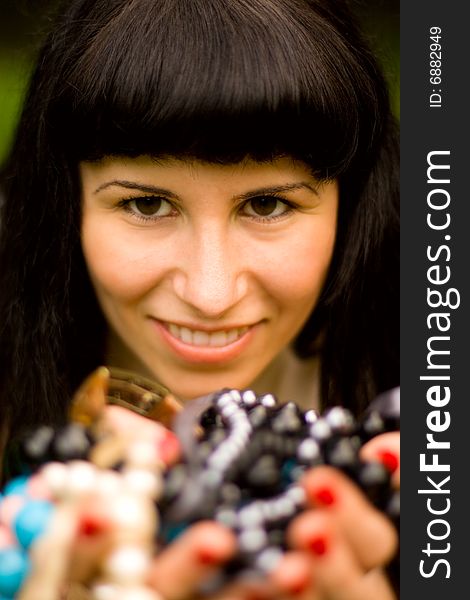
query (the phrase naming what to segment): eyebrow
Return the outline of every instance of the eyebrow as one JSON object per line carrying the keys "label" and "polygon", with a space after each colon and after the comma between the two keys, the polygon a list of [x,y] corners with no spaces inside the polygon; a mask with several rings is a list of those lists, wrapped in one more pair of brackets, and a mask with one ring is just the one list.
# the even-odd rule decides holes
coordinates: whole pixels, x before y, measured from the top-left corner
{"label": "eyebrow", "polygon": [[149,193],[163,194],[167,194],[174,195],[169,190],[146,184],[139,183],[126,180],[111,180],[113,181],[106,182],[99,186],[93,193],[96,194],[104,189],[112,186],[116,186],[123,187],[128,189],[137,190]]}
{"label": "eyebrow", "polygon": [[[245,200],[263,194],[273,194],[303,189],[307,189],[318,196],[318,189],[310,183],[304,181],[276,186],[264,187],[252,190],[235,198],[238,200]],[[105,189],[112,186],[117,186],[133,190],[138,190],[146,193],[161,194],[177,197],[172,192],[166,189],[142,183],[125,180],[114,180],[103,183],[92,193],[96,194]]]}
{"label": "eyebrow", "polygon": [[248,199],[254,196],[265,194],[273,194],[297,190],[302,189],[308,189],[318,196],[318,189],[307,182],[297,182],[295,183],[269,187],[264,187],[250,191],[237,197],[242,200]]}

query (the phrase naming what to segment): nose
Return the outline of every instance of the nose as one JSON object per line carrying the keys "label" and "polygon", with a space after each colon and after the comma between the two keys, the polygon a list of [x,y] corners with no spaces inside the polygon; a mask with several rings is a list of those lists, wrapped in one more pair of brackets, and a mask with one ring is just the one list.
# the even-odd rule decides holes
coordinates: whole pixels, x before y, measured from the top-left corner
{"label": "nose", "polygon": [[174,287],[176,294],[202,316],[210,318],[216,318],[225,314],[244,297],[248,290],[247,270],[243,265],[243,255],[242,248],[229,236],[228,232],[218,227],[211,227],[206,225],[197,235],[193,235],[191,242],[184,250],[183,264],[174,277]]}

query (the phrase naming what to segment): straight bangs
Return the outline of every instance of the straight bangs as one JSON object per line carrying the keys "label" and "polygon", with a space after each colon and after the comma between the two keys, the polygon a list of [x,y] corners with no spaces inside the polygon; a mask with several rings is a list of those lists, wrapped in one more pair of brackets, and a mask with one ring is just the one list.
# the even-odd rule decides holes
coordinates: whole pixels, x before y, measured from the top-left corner
{"label": "straight bangs", "polygon": [[[67,35],[80,36],[64,46],[63,77],[58,77],[60,91],[53,101],[53,123],[58,145],[66,148],[73,160],[95,160],[107,155],[127,155],[180,156],[221,163],[237,162],[247,157],[262,161],[285,155],[307,162],[319,178],[337,177],[372,155],[377,141],[386,95],[378,97],[376,68],[367,53],[360,54],[354,42],[348,47],[345,36],[330,14],[324,16],[321,2],[314,12],[304,0],[203,0],[110,1],[93,3],[85,15],[76,14],[76,22],[68,27]],[[356,34],[348,24],[347,38]],[[67,48],[75,48],[74,54],[67,55]]]}

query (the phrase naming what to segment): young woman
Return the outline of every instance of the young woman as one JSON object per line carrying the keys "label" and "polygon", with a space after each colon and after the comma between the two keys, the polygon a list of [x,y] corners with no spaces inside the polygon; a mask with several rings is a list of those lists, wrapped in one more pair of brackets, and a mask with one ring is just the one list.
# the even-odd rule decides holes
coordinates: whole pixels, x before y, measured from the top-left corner
{"label": "young woman", "polygon": [[[184,402],[225,386],[269,391],[307,407],[348,406],[358,415],[379,392],[398,385],[398,169],[396,133],[385,83],[344,2],[303,0],[111,0],[68,0],[58,10],[57,19],[39,57],[4,178],[0,244],[1,412],[4,434],[12,442],[25,425],[65,420],[69,399],[82,380],[101,363],[123,367],[160,381]],[[331,517],[351,578],[332,577],[338,555],[313,568],[321,584],[308,597],[391,598],[384,576],[363,574],[388,560],[392,541],[380,552],[374,538],[388,528],[356,490],[336,473],[322,475],[355,501]]]}

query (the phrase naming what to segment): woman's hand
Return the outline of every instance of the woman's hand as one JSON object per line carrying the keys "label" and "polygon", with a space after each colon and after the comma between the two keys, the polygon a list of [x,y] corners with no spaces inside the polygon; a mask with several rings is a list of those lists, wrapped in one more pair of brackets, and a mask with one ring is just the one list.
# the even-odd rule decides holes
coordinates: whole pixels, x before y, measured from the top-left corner
{"label": "woman's hand", "polygon": [[124,440],[127,445],[131,445],[134,441],[149,441],[153,443],[159,459],[166,465],[170,465],[176,462],[180,457],[180,446],[175,434],[159,423],[146,418],[118,406],[106,406],[103,420],[106,428]]}
{"label": "woman's hand", "polygon": [[[210,598],[214,600],[396,600],[396,596],[384,569],[397,552],[398,536],[395,528],[386,516],[372,505],[352,481],[336,469],[327,466],[314,468],[305,476],[303,483],[311,509],[306,511],[294,520],[287,531],[292,550],[286,553],[277,567],[265,581],[235,582],[227,586]],[[399,433],[388,433],[375,438],[363,447],[361,454],[363,459],[380,461],[393,471],[392,480],[394,487],[399,488]],[[198,575],[191,580],[202,582],[204,574],[200,570]],[[155,579],[155,586],[165,594],[163,589]],[[185,596],[171,596],[171,600],[178,600]]]}
{"label": "woman's hand", "polygon": [[[312,469],[302,481],[312,508],[295,519],[289,528],[288,535],[292,547],[303,552],[303,561],[308,556],[309,570],[311,580],[300,597],[313,600],[392,600],[396,597],[383,569],[395,555],[398,545],[398,536],[394,527],[385,515],[372,506],[355,484],[338,470],[325,466]],[[378,460],[385,463],[391,468],[395,467],[392,479],[394,485],[399,488],[399,433],[388,433],[373,439],[362,450],[362,457],[368,460]],[[272,579],[282,586],[286,577],[283,564]],[[295,557],[287,555],[290,571]],[[301,568],[300,558],[295,558],[299,573]]]}
{"label": "woman's hand", "polygon": [[211,521],[203,521],[192,526],[171,544],[160,552],[154,561],[149,573],[148,582],[165,600],[185,600],[198,597],[201,586],[216,575],[219,568],[235,554],[236,548],[235,536],[226,527]]}
{"label": "woman's hand", "polygon": [[[288,538],[292,548],[281,560],[280,564],[265,581],[234,582],[221,589],[213,596],[213,600],[293,599],[318,600],[391,600],[396,598],[384,570],[397,551],[398,539],[396,530],[386,516],[373,506],[351,480],[336,469],[327,466],[314,468],[305,476],[303,483],[311,509],[299,516],[289,527]],[[200,597],[199,591],[236,552],[235,536],[227,529],[213,522],[202,522],[191,527],[153,560],[147,583],[166,600],[182,600]],[[383,461],[393,472],[392,480],[395,487],[399,488],[399,433],[388,433],[373,439],[361,449],[362,459]],[[117,431],[132,431],[136,434],[161,437],[164,430],[159,425],[115,407],[108,407],[108,417]],[[172,461],[178,457],[175,451]]]}
{"label": "woman's hand", "polygon": [[[232,532],[218,523],[208,521],[198,523],[189,528],[172,543],[161,551],[153,561],[146,583],[166,600],[184,600],[197,597],[201,586],[217,574],[218,569],[233,556],[236,550],[236,540]],[[130,443],[134,439],[154,439],[157,443],[160,455],[166,464],[171,464],[179,458],[179,447],[175,443],[174,435],[158,423],[149,420],[116,406],[108,406],[105,417],[109,427],[118,434],[128,436]]]}
{"label": "woman's hand", "polygon": [[[21,590],[19,600],[90,600],[92,596],[89,586],[98,566],[111,546],[113,531],[103,519],[103,511],[77,511],[61,505],[56,514],[51,531],[38,542],[33,553],[35,569]],[[166,548],[153,560],[144,584],[146,591],[145,600],[185,600],[198,597],[201,586],[217,573],[217,569],[234,554],[236,547],[235,536],[220,524],[209,522],[202,522],[191,527],[174,542]],[[88,532],[83,531],[85,522]],[[92,533],[89,526],[95,529]]]}
{"label": "woman's hand", "polygon": [[[301,599],[314,600],[393,600],[395,596],[383,570],[397,550],[397,533],[386,517],[371,505],[355,484],[339,471],[330,467],[315,467],[305,477],[303,482],[311,508],[295,519],[289,527],[288,537],[292,550],[286,553],[275,570],[264,581],[242,582],[234,581],[212,596],[213,600]],[[38,577],[49,590],[57,589],[57,598],[72,599],[86,597],[85,588],[112,544],[114,525],[107,505],[85,501],[82,505],[62,510],[57,518],[61,523],[50,536],[39,542],[37,557],[42,566],[26,587],[22,599],[26,600],[39,589]],[[155,594],[155,599],[182,600],[201,597],[201,590],[236,552],[236,540],[232,532],[216,522],[201,522],[191,527],[153,559],[145,583]],[[137,441],[152,441],[162,454],[167,465],[179,458],[179,449],[173,434],[159,424],[115,406],[105,408],[104,420],[108,429],[126,440],[126,445]],[[373,438],[362,450],[362,457],[368,460],[379,460],[391,467],[398,467],[399,435],[394,433]],[[41,560],[41,556],[59,553],[64,558],[62,568],[46,569],[54,562]],[[64,596],[63,591],[69,581],[73,582],[70,595]],[[399,486],[399,468],[393,474],[393,485]]]}

